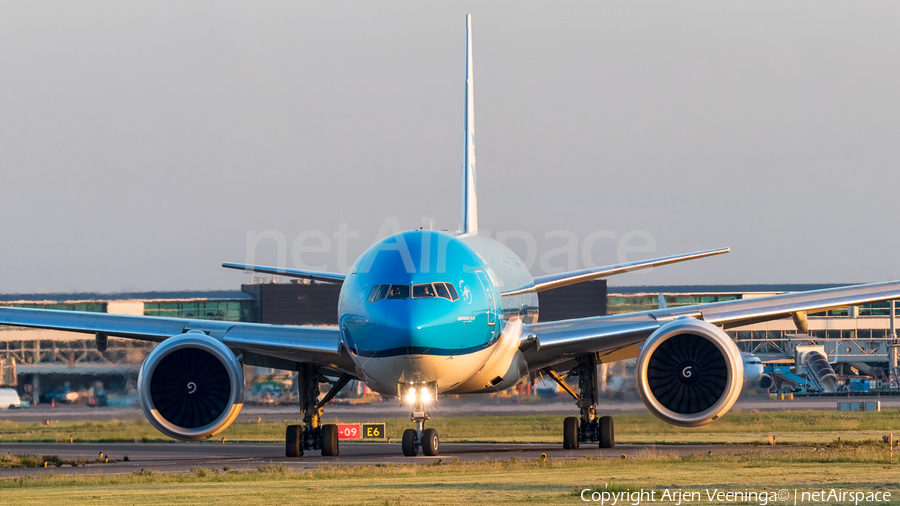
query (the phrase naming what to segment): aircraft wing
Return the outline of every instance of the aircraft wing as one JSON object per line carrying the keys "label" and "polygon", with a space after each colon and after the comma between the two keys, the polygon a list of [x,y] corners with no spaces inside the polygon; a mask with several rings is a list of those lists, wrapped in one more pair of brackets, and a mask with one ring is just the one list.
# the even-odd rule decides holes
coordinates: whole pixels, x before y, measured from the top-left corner
{"label": "aircraft wing", "polygon": [[722,254],[730,252],[730,247],[717,249],[640,261],[586,269],[542,276],[534,277],[534,286],[531,286],[502,293],[501,296],[510,296],[533,291],[538,292],[566,286],[591,280],[664,265]]}
{"label": "aircraft wing", "polygon": [[335,370],[355,374],[355,369],[348,356],[341,354],[340,332],[338,328],[289,326],[209,320],[198,320],[142,316],[118,315],[103,313],[0,307],[0,325],[7,325],[87,333],[102,333],[108,336],[160,342],[170,337],[193,331],[202,332],[221,341],[234,351],[244,355],[244,364],[295,370],[297,363],[307,363],[328,367]]}
{"label": "aircraft wing", "polygon": [[343,283],[347,275],[339,273],[300,270],[275,267],[233,263],[225,262],[222,267],[250,272],[256,272],[279,275],[296,278],[307,279],[324,282],[335,283]]}
{"label": "aircraft wing", "polygon": [[802,292],[789,293],[773,296],[680,307],[665,308],[643,312],[530,324],[523,329],[520,348],[526,356],[528,363],[540,367],[588,353],[599,353],[602,360],[609,362],[638,356],[638,345],[660,326],[677,318],[687,317],[705,321],[726,329],[772,320],[792,317],[803,322],[807,313],[891,300],[900,298],[900,281],[887,282]]}

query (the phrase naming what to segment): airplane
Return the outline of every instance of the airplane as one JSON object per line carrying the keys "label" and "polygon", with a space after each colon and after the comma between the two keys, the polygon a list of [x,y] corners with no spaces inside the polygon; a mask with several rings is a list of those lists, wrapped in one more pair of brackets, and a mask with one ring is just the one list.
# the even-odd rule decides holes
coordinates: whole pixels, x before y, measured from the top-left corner
{"label": "airplane", "polygon": [[[159,432],[180,440],[201,440],[220,434],[237,418],[244,401],[243,364],[297,371],[303,424],[286,427],[285,455],[298,458],[308,451],[320,451],[323,456],[339,456],[337,425],[320,423],[325,405],[354,378],[385,395],[394,396],[410,411],[415,427],[404,430],[401,447],[404,456],[439,455],[439,434],[425,424],[439,395],[502,391],[533,375],[549,376],[574,398],[580,415],[564,418],[562,430],[563,447],[572,450],[587,442],[608,449],[615,445],[613,420],[598,402],[598,364],[636,358],[635,374],[638,393],[649,411],[670,424],[694,428],[725,416],[741,392],[745,368],[741,352],[724,330],[774,319],[790,318],[804,331],[807,313],[900,298],[900,282],[896,281],[639,312],[548,322],[539,321],[538,292],[632,271],[727,253],[727,248],[533,277],[520,258],[503,244],[478,233],[471,15],[467,15],[461,224],[458,232],[417,229],[398,233],[379,241],[364,252],[346,274],[227,263],[224,267],[340,284],[337,328],[328,328],[0,307],[0,324],[93,333],[99,350],[106,351],[109,337],[139,339],[159,343],[146,358],[139,372],[139,397],[144,414]],[[332,387],[320,400],[319,388],[324,382]],[[577,392],[564,380],[577,376]]]}
{"label": "airplane", "polygon": [[744,372],[744,380],[742,388],[748,389],[754,389],[758,388],[762,390],[768,390],[774,386],[774,380],[771,375],[765,372],[763,363],[759,357],[754,354],[746,352],[741,353]]}

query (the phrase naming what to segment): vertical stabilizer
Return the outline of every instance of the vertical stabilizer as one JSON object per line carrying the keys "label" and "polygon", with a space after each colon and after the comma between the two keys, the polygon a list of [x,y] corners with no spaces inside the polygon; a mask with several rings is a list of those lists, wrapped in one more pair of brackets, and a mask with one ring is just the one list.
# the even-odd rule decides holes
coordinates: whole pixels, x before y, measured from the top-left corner
{"label": "vertical stabilizer", "polygon": [[466,78],[464,128],[464,143],[462,201],[462,211],[461,230],[462,234],[476,233],[478,232],[476,185],[476,167],[474,149],[474,108],[472,42],[471,14],[466,14]]}

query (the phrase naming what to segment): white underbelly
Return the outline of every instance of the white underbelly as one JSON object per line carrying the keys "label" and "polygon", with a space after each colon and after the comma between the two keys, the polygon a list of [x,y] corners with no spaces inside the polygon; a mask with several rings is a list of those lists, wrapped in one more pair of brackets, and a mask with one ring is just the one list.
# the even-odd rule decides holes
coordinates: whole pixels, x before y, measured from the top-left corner
{"label": "white underbelly", "polygon": [[420,354],[385,357],[355,357],[358,368],[371,388],[383,394],[396,395],[398,381],[437,382],[439,393],[453,389],[468,380],[479,371],[491,355],[493,346],[473,353],[458,355],[430,355]]}
{"label": "white underbelly", "polygon": [[413,355],[401,355],[379,358],[355,357],[358,368],[365,380],[374,390],[387,395],[396,395],[398,382],[402,380],[408,382],[437,382],[438,393],[468,393],[494,391],[509,388],[527,373],[527,366],[518,350],[518,344],[523,322],[516,320],[508,322],[496,343],[485,349],[472,353],[446,356],[417,354]]}

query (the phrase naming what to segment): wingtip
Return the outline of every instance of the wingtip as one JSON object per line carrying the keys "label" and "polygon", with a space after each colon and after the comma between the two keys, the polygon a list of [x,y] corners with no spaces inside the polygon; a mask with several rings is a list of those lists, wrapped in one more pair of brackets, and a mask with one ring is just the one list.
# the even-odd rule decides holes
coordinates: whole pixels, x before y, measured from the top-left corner
{"label": "wingtip", "polygon": [[471,15],[472,14],[468,13],[466,15],[466,25],[467,29],[471,29]]}

